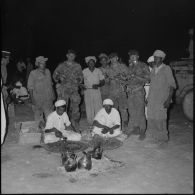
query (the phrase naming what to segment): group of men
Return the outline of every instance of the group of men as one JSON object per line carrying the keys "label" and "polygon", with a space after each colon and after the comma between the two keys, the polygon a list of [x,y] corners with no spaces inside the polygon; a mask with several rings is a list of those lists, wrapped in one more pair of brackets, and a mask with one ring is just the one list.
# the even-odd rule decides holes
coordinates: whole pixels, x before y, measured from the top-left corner
{"label": "group of men", "polygon": [[[46,67],[46,63],[48,59],[42,56],[37,57],[35,63],[36,69],[31,71],[28,80],[27,87],[29,91],[35,115],[35,120],[46,120],[46,125],[45,130],[47,137],[46,141],[50,142],[64,136],[76,141],[81,139],[79,128],[80,112],[79,106],[81,102],[81,97],[79,91],[84,91],[84,97],[88,124],[93,127],[92,134],[97,134],[103,137],[111,137],[120,135],[122,133],[128,136],[134,134],[138,134],[141,141],[146,136],[156,141],[168,141],[168,134],[166,122],[167,116],[167,109],[170,105],[175,83],[170,67],[164,64],[163,61],[166,55],[162,50],[156,50],[148,60],[149,66],[139,60],[139,53],[135,49],[128,52],[129,58],[129,62],[128,66],[120,61],[117,53],[112,53],[108,56],[103,53],[98,56],[101,67],[99,68],[96,67],[97,60],[95,56],[89,56],[84,59],[88,67],[82,70],[81,65],[75,61],[76,53],[72,50],[68,50],[66,55],[67,60],[59,64],[52,75]],[[150,83],[150,88],[146,95],[146,91],[143,87]],[[57,98],[54,91],[52,76],[55,83]],[[57,99],[55,104],[56,110],[53,112],[53,101]],[[67,113],[68,107],[70,112],[68,117]],[[145,114],[145,108],[147,104],[147,111]]]}

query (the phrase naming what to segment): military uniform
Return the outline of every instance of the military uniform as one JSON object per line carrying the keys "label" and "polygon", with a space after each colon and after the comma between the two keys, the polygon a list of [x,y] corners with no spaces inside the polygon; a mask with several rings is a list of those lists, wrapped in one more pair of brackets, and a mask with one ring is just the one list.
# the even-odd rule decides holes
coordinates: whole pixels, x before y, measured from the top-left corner
{"label": "military uniform", "polygon": [[59,82],[56,86],[57,96],[58,94],[58,99],[64,99],[68,104],[68,100],[70,99],[71,119],[72,120],[79,120],[80,114],[79,110],[79,106],[81,99],[79,94],[78,91],[79,84],[82,82],[83,78],[82,69],[80,65],[78,63],[74,62],[71,64],[70,64],[66,61],[58,65],[53,74],[53,77],[56,82],[60,81]]}
{"label": "military uniform", "polygon": [[102,72],[104,76],[105,80],[105,85],[100,88],[102,99],[103,100],[108,98],[109,97],[110,87],[110,81],[108,76],[110,67],[109,66],[108,64],[106,67],[100,67],[100,69]]}
{"label": "military uniform", "polygon": [[55,98],[55,97],[52,85],[51,74],[49,70],[50,69],[45,69],[45,71],[44,73],[39,70],[40,69],[36,69],[32,71],[31,71],[29,76],[28,83],[27,85],[29,90],[33,90],[33,96],[35,103],[35,104],[33,107],[33,108],[35,115],[35,120],[37,120],[38,121],[43,119],[42,116],[43,112],[45,116],[45,119],[53,110],[53,102]]}
{"label": "military uniform", "polygon": [[[145,108],[145,92],[144,87],[145,83],[149,81],[150,74],[148,66],[145,63],[138,61],[138,64],[130,66],[129,67],[129,77],[127,89],[128,99],[128,109],[130,117],[129,120],[128,128],[130,132],[135,128],[138,127],[140,130],[145,132],[146,128]],[[143,81],[136,77],[146,78],[145,79],[145,81]]]}
{"label": "military uniform", "polygon": [[111,64],[110,68],[108,72],[108,77],[110,84],[110,89],[109,98],[113,100],[114,104],[114,105],[119,111],[121,115],[122,120],[122,124],[123,123],[128,120],[128,116],[127,109],[128,109],[127,102],[126,87],[125,89],[124,81],[127,76],[128,69],[126,65],[124,64],[116,63],[118,64]]}

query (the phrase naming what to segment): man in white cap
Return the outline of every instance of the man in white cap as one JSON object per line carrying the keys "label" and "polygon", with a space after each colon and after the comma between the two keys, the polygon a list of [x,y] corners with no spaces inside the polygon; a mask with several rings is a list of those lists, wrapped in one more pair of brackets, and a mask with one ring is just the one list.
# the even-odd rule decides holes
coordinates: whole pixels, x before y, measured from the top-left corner
{"label": "man in white cap", "polygon": [[79,94],[79,87],[83,80],[83,77],[81,65],[76,62],[75,60],[76,56],[76,52],[73,50],[68,50],[67,55],[66,53],[67,60],[59,64],[55,70],[53,74],[53,78],[56,83],[56,88],[58,99],[63,99],[69,104],[68,108],[69,107],[71,111],[70,115],[70,119],[73,126],[77,129],[79,128],[79,124],[80,114],[79,106],[81,101],[81,98]]}
{"label": "man in white cap", "polygon": [[160,142],[167,142],[168,140],[167,119],[167,109],[168,109],[171,102],[174,89],[175,87],[176,89],[176,84],[173,76],[171,68],[163,63],[163,59],[164,60],[166,55],[163,51],[159,50],[156,50],[153,55],[154,57],[154,62],[155,66],[152,71],[151,73],[151,77],[150,88],[147,100],[148,104],[147,105],[147,113],[148,121],[147,125],[146,138],[151,139],[155,142],[159,143]]}
{"label": "man in white cap", "polygon": [[81,135],[73,131],[73,126],[72,128],[71,123],[67,114],[65,111],[66,109],[66,104],[65,100],[59,100],[55,102],[55,104],[56,110],[53,112],[48,116],[45,128],[44,135],[44,143],[52,143],[60,140],[61,138],[65,137],[68,139],[66,140],[79,141],[81,140]]}
{"label": "man in white cap", "polygon": [[99,58],[99,60],[101,65],[100,69],[102,72],[105,78],[105,85],[100,88],[101,94],[103,100],[109,97],[110,87],[110,81],[108,75],[109,70],[110,68],[109,64],[109,60],[108,56],[104,53],[102,53],[98,56]]}
{"label": "man in white cap", "polygon": [[83,70],[84,82],[84,96],[86,111],[88,124],[92,126],[93,120],[96,114],[102,107],[102,101],[100,89],[105,83],[104,76],[99,68],[96,68],[95,65],[96,61],[97,61],[95,56],[89,56],[85,58],[85,61],[88,66],[88,68],[86,68]]}
{"label": "man in white cap", "polygon": [[94,119],[93,124],[92,136],[95,136],[96,134],[104,138],[109,138],[118,136],[122,133],[121,130],[121,119],[118,110],[113,107],[114,103],[113,102],[111,99],[105,99],[103,102],[103,108],[99,110]]}
{"label": "man in white cap", "polygon": [[36,58],[35,64],[37,67],[37,69],[31,71],[28,79],[28,83],[27,86],[29,90],[32,103],[34,112],[34,117],[36,121],[42,121],[43,119],[43,113],[45,118],[52,112],[53,108],[53,102],[55,98],[54,90],[53,89],[52,84],[53,86],[50,70],[46,68],[46,61],[49,59],[42,56],[40,56]]}

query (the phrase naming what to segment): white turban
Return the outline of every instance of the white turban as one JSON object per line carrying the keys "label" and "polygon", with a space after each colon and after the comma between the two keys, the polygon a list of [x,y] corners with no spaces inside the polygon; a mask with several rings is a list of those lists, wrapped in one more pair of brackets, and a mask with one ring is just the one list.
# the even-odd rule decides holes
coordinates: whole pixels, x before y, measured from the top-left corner
{"label": "white turban", "polygon": [[17,81],[15,85],[19,87],[22,87],[22,84],[19,80],[18,83]]}
{"label": "white turban", "polygon": [[45,62],[49,59],[47,58],[42,57],[44,56],[40,56],[36,58],[35,65],[38,66],[38,63],[43,62]]}
{"label": "white turban", "polygon": [[160,57],[164,59],[166,55],[163,51],[159,50],[156,50],[153,55],[153,56]]}
{"label": "white turban", "polygon": [[90,60],[94,60],[96,63],[97,60],[95,56],[87,56],[89,57],[85,57],[85,61],[87,64]]}
{"label": "white turban", "polygon": [[110,99],[106,99],[103,101],[103,105],[112,105],[113,107],[114,104],[112,100]]}
{"label": "white turban", "polygon": [[55,102],[55,107],[58,107],[66,105],[66,101],[64,100],[59,100]]}
{"label": "white turban", "polygon": [[147,61],[148,63],[153,62],[154,62],[154,56],[150,56]]}

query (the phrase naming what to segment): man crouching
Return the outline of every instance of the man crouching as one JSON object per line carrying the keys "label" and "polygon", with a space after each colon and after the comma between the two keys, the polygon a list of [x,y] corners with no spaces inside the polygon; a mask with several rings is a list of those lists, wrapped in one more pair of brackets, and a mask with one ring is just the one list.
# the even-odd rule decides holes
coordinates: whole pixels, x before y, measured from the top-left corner
{"label": "man crouching", "polygon": [[71,125],[71,121],[70,123],[69,118],[66,112],[65,113],[66,107],[66,102],[63,100],[57,100],[55,104],[56,110],[50,114],[49,115],[47,119],[44,135],[44,143],[52,143],[60,140],[61,138],[66,137],[68,141],[69,140],[74,141],[79,141],[81,140],[81,136],[80,134],[73,131],[74,130],[72,126]]}
{"label": "man crouching", "polygon": [[110,99],[105,99],[103,102],[103,108],[99,110],[94,119],[93,125],[92,136],[98,135],[104,138],[108,138],[115,137],[121,134],[121,121],[119,113],[117,110],[118,109],[113,108],[113,101]]}

